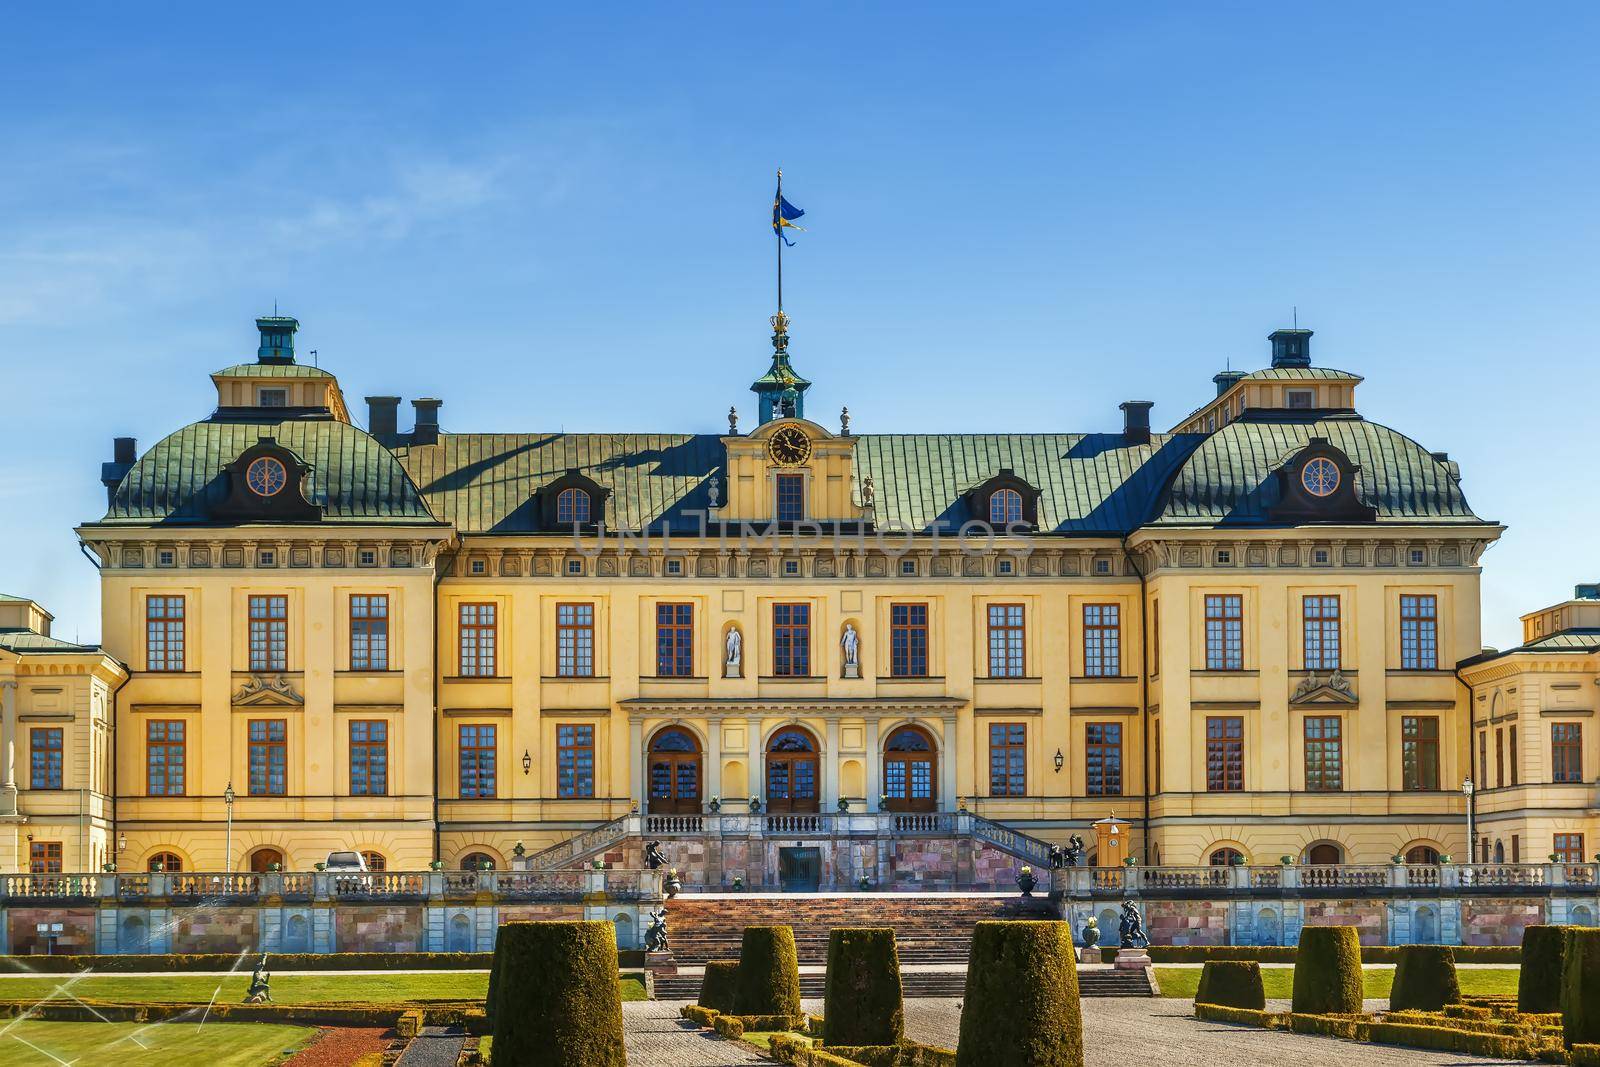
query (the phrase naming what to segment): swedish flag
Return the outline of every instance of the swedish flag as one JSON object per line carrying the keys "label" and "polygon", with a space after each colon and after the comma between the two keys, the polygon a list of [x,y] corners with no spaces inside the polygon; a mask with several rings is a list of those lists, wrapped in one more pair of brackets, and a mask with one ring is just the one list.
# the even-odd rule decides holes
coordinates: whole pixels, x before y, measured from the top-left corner
{"label": "swedish flag", "polygon": [[786,227],[803,233],[805,229],[794,224],[794,220],[804,216],[805,212],[793,205],[784,198],[781,191],[781,170],[778,176],[778,184],[773,207],[772,224],[774,232],[786,244],[792,247],[793,243],[782,233]]}

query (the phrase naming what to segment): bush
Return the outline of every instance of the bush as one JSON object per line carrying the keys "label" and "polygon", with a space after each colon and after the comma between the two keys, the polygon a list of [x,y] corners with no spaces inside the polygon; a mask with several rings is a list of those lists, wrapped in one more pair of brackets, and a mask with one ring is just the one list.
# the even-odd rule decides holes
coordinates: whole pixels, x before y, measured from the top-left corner
{"label": "bush", "polygon": [[1083,1067],[1082,1021],[1071,931],[1067,922],[1027,920],[1007,921],[978,921],[973,932],[957,1052],[958,1067]]}
{"label": "bush", "polygon": [[1518,984],[1518,1009],[1523,1012],[1542,1013],[1559,1011],[1560,1005],[1566,932],[1570,927],[1553,925],[1531,925],[1524,928],[1521,952],[1521,966]]}
{"label": "bush", "polygon": [[[238,953],[0,956],[0,973],[68,973],[91,970],[100,974],[140,972],[222,972],[231,970],[238,961]],[[398,969],[413,970],[480,970],[490,966],[491,952],[375,952],[285,953],[268,953],[272,971],[321,971]]]}
{"label": "bush", "polygon": [[1252,961],[1208,961],[1203,966],[1195,1002],[1261,1011],[1265,1009],[1264,987],[1259,963]]}
{"label": "bush", "polygon": [[1359,942],[1356,928],[1349,926],[1311,926],[1302,929],[1293,978],[1292,1011],[1297,1014],[1353,1014],[1362,1011],[1363,989]]}
{"label": "bush", "polygon": [[736,1017],[718,1015],[712,1022],[713,1028],[717,1034],[731,1040],[739,1040],[745,1032],[744,1024]]}
{"label": "bush", "polygon": [[1309,1014],[1291,1013],[1288,1017],[1289,1030],[1298,1033],[1342,1038],[1348,1040],[1364,1040],[1366,1020],[1362,1017],[1343,1014]]}
{"label": "bush", "polygon": [[1572,1067],[1600,1067],[1600,1044],[1574,1045],[1570,1050]]}
{"label": "bush", "polygon": [[1600,929],[1568,928],[1565,933],[1563,975],[1560,1009],[1563,1017],[1564,1040],[1567,1047],[1583,1044],[1600,1044]]}
{"label": "bush", "polygon": [[791,927],[785,926],[753,926],[744,930],[738,974],[737,1004],[740,1015],[772,1015],[801,1016],[797,953]]}
{"label": "bush", "polygon": [[1505,1036],[1477,1033],[1451,1028],[1375,1021],[1364,1025],[1364,1041],[1503,1059],[1534,1059],[1544,1044],[1537,1039],[1521,1036]]}
{"label": "bush", "polygon": [[1422,945],[1408,945],[1401,948],[1391,990],[1390,1011],[1417,1010],[1431,1012],[1440,1011],[1445,1005],[1460,1003],[1460,994],[1453,951],[1449,946]]}
{"label": "bush", "polygon": [[[1294,963],[1298,955],[1294,946],[1166,946],[1151,946],[1148,953],[1154,963],[1201,963],[1211,960],[1254,960],[1259,962]],[[1455,950],[1457,962],[1514,965],[1521,961],[1522,949],[1517,946],[1457,946]],[[1395,964],[1403,946],[1363,946],[1360,951],[1362,962],[1372,964]],[[1113,962],[1116,949],[1105,949],[1104,962]]]}
{"label": "bush", "polygon": [[893,928],[843,928],[830,931],[825,990],[824,1041],[827,1046],[872,1046],[897,1044],[904,1039],[904,1018],[901,976]]}
{"label": "bush", "polygon": [[530,1067],[624,1067],[626,1061],[614,926],[606,921],[535,922],[503,924],[497,935],[497,951],[501,958],[493,1025],[493,1053],[496,1061]]}
{"label": "bush", "polygon": [[709,961],[706,966],[698,1002],[699,1006],[713,1009],[721,1013],[732,1013],[737,1005],[738,976],[740,965],[738,961]]}
{"label": "bush", "polygon": [[697,1005],[688,1005],[680,1008],[680,1015],[684,1018],[703,1028],[711,1028],[715,1020],[720,1014],[717,1010]]}
{"label": "bush", "polygon": [[1286,1025],[1287,1014],[1228,1007],[1196,1001],[1194,1008],[1195,1017],[1204,1020],[1272,1029],[1279,1029]]}

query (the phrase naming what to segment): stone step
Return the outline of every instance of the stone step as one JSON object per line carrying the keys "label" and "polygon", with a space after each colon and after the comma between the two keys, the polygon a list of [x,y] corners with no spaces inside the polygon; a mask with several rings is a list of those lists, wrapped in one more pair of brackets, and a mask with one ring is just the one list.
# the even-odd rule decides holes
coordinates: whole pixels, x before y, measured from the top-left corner
{"label": "stone step", "polygon": [[[1080,997],[1147,997],[1155,995],[1145,971],[1091,969],[1078,972]],[[965,993],[965,971],[913,972],[902,973],[902,990],[905,997],[962,997]],[[677,975],[655,979],[655,995],[657,1000],[693,1000],[698,998],[701,982],[699,975]],[[825,993],[825,975],[809,972],[800,977],[801,995],[806,998],[822,998]]]}

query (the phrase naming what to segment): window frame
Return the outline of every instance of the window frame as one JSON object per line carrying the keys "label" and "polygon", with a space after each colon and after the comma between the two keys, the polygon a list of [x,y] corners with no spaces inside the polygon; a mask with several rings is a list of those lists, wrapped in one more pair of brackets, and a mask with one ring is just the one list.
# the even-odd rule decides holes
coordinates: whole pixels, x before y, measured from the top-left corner
{"label": "window frame", "polygon": [[[556,522],[561,525],[586,525],[592,523],[593,507],[592,495],[587,490],[574,486],[569,486],[558,493],[556,503]],[[578,503],[581,497],[581,507]]]}
{"label": "window frame", "polygon": [[[1303,752],[1304,792],[1344,792],[1342,735],[1343,718],[1336,715],[1306,715],[1303,720],[1302,730]],[[1331,733],[1327,732],[1331,723]]]}
{"label": "window frame", "polygon": [[[597,761],[596,732],[594,723],[557,723],[556,728],[557,778],[557,794],[559,799],[588,799],[596,796],[595,785]],[[583,758],[587,753],[587,769],[585,770]]]}
{"label": "window frame", "polygon": [[1108,678],[1122,677],[1120,603],[1084,603],[1081,608],[1083,669],[1085,677]]}
{"label": "window frame", "polygon": [[772,608],[773,676],[800,678],[813,677],[811,666],[811,602],[774,602]]}
{"label": "window frame", "polygon": [[458,602],[457,609],[458,677],[498,677],[498,603],[493,601]]}
{"label": "window frame", "polygon": [[556,619],[556,676],[567,678],[591,678],[595,676],[595,604],[591,602],[560,602],[555,605]]}
{"label": "window frame", "polygon": [[1203,593],[1205,670],[1234,672],[1243,671],[1245,662],[1243,630],[1244,612],[1244,598],[1242,593]]}
{"label": "window frame", "polygon": [[[35,726],[29,728],[29,790],[34,791],[59,791],[64,789],[64,753],[65,731],[61,726]],[[45,776],[41,781],[41,770]],[[41,746],[41,740],[47,742]]]}
{"label": "window frame", "polygon": [[913,602],[893,602],[889,605],[890,629],[890,664],[889,676],[893,678],[930,678],[930,608],[927,602]]}
{"label": "window frame", "polygon": [[1024,505],[1022,494],[1013,488],[1002,486],[991,493],[988,499],[988,520],[991,527],[1000,531],[1004,531],[1014,524],[1023,523]]}
{"label": "window frame", "polygon": [[694,603],[661,601],[656,603],[656,676],[663,678],[694,678]]}
{"label": "window frame", "polygon": [[1085,795],[1119,797],[1126,794],[1125,767],[1125,725],[1119,721],[1094,721],[1085,723],[1084,757],[1085,761]]}
{"label": "window frame", "polygon": [[988,679],[1027,678],[1027,631],[1026,604],[1017,602],[989,603],[985,606]]}
{"label": "window frame", "polygon": [[773,490],[774,494],[773,515],[777,522],[803,522],[806,517],[806,476],[800,473],[779,473],[774,475]]}
{"label": "window frame", "polygon": [[348,605],[350,671],[385,672],[389,670],[389,625],[390,615],[388,594],[350,594]]}
{"label": "window frame", "polygon": [[[188,737],[186,719],[150,719],[146,721],[145,740],[145,784],[147,797],[163,797],[186,796],[187,772],[186,750]],[[159,752],[162,757],[161,762],[163,785],[157,790],[153,773],[155,769],[155,755]],[[176,763],[171,759],[175,753],[177,757]],[[158,727],[162,736],[157,737]],[[176,766],[176,775],[171,771]],[[172,781],[176,777],[175,787]]]}
{"label": "window frame", "polygon": [[[458,796],[462,799],[495,799],[498,795],[497,723],[460,723],[457,730],[457,744]],[[478,754],[472,758],[477,766],[469,766],[469,753]]]}
{"label": "window frame", "polygon": [[1557,832],[1552,834],[1552,854],[1557,857],[1555,862],[1570,865],[1585,863],[1585,835],[1580,832]]}
{"label": "window frame", "polygon": [[1342,598],[1336,594],[1303,594],[1302,599],[1302,667],[1308,671],[1337,671],[1342,669]]}
{"label": "window frame", "polygon": [[989,722],[989,797],[1027,797],[1027,726],[1025,722]]}
{"label": "window frame", "polygon": [[[287,783],[288,770],[287,751],[287,719],[248,719],[246,727],[247,765],[246,796],[288,796]],[[273,790],[273,754],[278,756],[277,769],[280,778],[280,787]],[[257,755],[262,756],[262,788],[257,788]],[[258,726],[263,727],[264,736],[258,739],[256,735]],[[273,727],[277,727],[278,736],[273,737]]]}
{"label": "window frame", "polygon": [[[1552,722],[1551,727],[1551,783],[1567,784],[1583,783],[1583,723],[1571,722]],[[1561,733],[1571,730],[1572,737],[1560,737]]]}
{"label": "window frame", "polygon": [[1207,716],[1205,722],[1206,792],[1245,792],[1245,729],[1243,716]]}
{"label": "window frame", "polygon": [[253,672],[283,672],[288,670],[288,598],[286,594],[249,594],[247,598],[247,614],[248,630],[247,647],[249,670]]}
{"label": "window frame", "polygon": [[[1402,791],[1409,792],[1438,791],[1441,787],[1441,725],[1439,716],[1406,715],[1401,718],[1401,731],[1402,751],[1401,755]],[[1425,728],[1431,728],[1431,736],[1424,732]],[[1431,776],[1432,785],[1427,784]]]}
{"label": "window frame", "polygon": [[[389,796],[389,721],[384,719],[351,719],[346,732],[349,767],[349,796]],[[357,737],[358,729],[365,736]]]}
{"label": "window frame", "polygon": [[[145,631],[146,670],[155,673],[183,673],[186,669],[186,598],[182,595],[147,594],[145,598]],[[177,614],[171,613],[175,604]]]}
{"label": "window frame", "polygon": [[1439,669],[1439,618],[1437,594],[1401,594],[1399,600],[1400,622],[1400,670],[1432,671]]}
{"label": "window frame", "polygon": [[63,842],[59,841],[35,841],[29,841],[29,874],[62,874],[64,861]]}

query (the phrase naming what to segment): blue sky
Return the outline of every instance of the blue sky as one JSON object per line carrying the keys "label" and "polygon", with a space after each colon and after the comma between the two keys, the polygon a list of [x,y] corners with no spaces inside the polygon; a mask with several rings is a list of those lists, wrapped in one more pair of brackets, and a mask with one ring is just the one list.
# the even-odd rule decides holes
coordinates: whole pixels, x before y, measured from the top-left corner
{"label": "blue sky", "polygon": [[1485,559],[1485,640],[1515,642],[1518,617],[1599,576],[1600,509],[1594,489],[1597,104],[1594,4],[1141,4],[629,5],[587,17],[570,5],[270,5],[13,9],[0,85],[0,386],[9,396],[0,425],[0,588],[45,599],[63,636],[99,634],[95,579],[70,530],[104,507],[97,469],[117,434],[146,445],[212,408],[208,371],[254,355],[253,317],[279,303],[355,403],[371,392],[442,396],[447,430],[720,430],[730,403],[752,418],[749,382],[765,368],[772,298],[771,173],[778,164],[809,228],[784,263],[796,366],[814,381],[807,412],[827,423],[848,403],[857,432],[1112,430],[1122,399],[1151,399],[1164,429],[1206,397],[1216,370],[1264,365],[1268,334],[1298,309],[1318,362],[1363,373],[1362,412],[1459,459],[1473,507],[1511,529]]}

